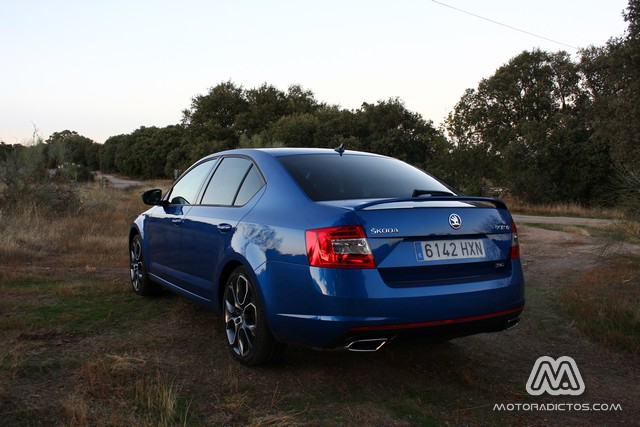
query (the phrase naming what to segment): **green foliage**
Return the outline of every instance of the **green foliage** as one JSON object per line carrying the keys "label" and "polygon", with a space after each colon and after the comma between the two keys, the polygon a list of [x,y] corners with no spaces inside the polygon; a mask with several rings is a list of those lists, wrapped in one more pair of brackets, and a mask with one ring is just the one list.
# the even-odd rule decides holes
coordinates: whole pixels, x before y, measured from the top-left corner
{"label": "green foliage", "polygon": [[231,146],[237,146],[240,134],[236,132],[236,119],[241,114],[247,112],[249,105],[245,95],[244,89],[229,81],[210,89],[209,93],[205,95],[198,95],[192,99],[191,108],[183,111],[183,124],[188,128],[191,135],[196,138],[203,137],[209,140],[228,141]]}
{"label": "green foliage", "polygon": [[419,114],[407,110],[402,101],[397,98],[393,98],[386,101],[380,101],[376,104],[370,104],[364,103],[360,109],[355,112],[355,119],[359,124],[354,135],[361,141],[361,149],[398,158],[419,166],[423,166],[437,154],[440,135],[430,122],[425,121]]}
{"label": "green foliage", "polygon": [[107,172],[117,172],[133,177],[154,178],[172,176],[173,172],[168,170],[167,158],[170,158],[181,165],[184,161],[181,152],[185,143],[185,129],[179,125],[174,125],[163,128],[151,127],[142,127],[127,135],[119,135],[111,137],[103,144],[99,157],[101,171]]}
{"label": "green foliage", "polygon": [[603,47],[593,47],[582,51],[581,69],[586,87],[592,100],[593,109],[591,121],[594,131],[594,138],[610,148],[612,157],[616,163],[632,167],[636,165],[640,157],[640,106],[637,101],[640,97],[640,35],[638,31],[640,27],[640,0],[631,0],[625,19],[630,24],[626,37],[612,39]]}
{"label": "green foliage", "polygon": [[60,132],[55,132],[47,139],[46,144],[47,166],[50,168],[55,168],[60,166],[74,164],[83,166],[89,170],[97,170],[99,167],[99,155],[100,145],[88,138],[81,135],[74,131],[65,130]]}
{"label": "green foliage", "polygon": [[514,195],[529,201],[543,202],[574,201],[586,203],[597,201],[607,192],[612,165],[608,147],[594,137],[589,120],[591,109],[590,99],[582,86],[578,67],[565,52],[551,53],[536,50],[522,53],[497,70],[494,76],[481,81],[477,90],[468,90],[447,118],[446,126],[455,146],[453,152],[466,166],[456,184],[476,190],[490,183],[506,188]]}
{"label": "green foliage", "polygon": [[311,146],[315,146],[315,136],[317,132],[318,121],[314,114],[303,113],[283,117],[273,124],[265,134],[267,140],[271,141],[271,143],[278,144],[288,147]]}
{"label": "green foliage", "polygon": [[118,172],[126,175],[145,178],[174,177],[174,171],[183,171],[196,160],[213,152],[240,147],[333,147],[345,143],[348,149],[359,149],[398,157],[416,165],[423,166],[443,156],[448,150],[448,144],[442,133],[434,128],[431,122],[425,121],[419,114],[409,111],[400,100],[396,98],[371,104],[364,103],[360,109],[350,111],[323,104],[315,100],[312,92],[293,84],[286,92],[266,84],[254,89],[245,89],[229,81],[210,89],[207,94],[194,97],[189,109],[183,111],[183,124],[159,128],[141,128],[128,135],[120,135],[109,138],[102,147],[98,156],[101,169],[106,172]]}
{"label": "green foliage", "polygon": [[[637,165],[634,167],[623,165],[618,165],[617,172],[615,176],[619,197],[621,207],[625,209],[626,213],[626,219],[634,221],[640,221],[640,167]],[[640,234],[636,237],[640,238]]]}
{"label": "green foliage", "polygon": [[76,213],[79,206],[79,198],[76,192],[66,185],[59,185],[52,180],[46,166],[47,162],[46,147],[42,142],[36,145],[28,146],[16,145],[6,152],[0,160],[0,181],[4,188],[0,187],[0,211],[9,215],[18,214],[25,214],[38,215],[47,218]]}

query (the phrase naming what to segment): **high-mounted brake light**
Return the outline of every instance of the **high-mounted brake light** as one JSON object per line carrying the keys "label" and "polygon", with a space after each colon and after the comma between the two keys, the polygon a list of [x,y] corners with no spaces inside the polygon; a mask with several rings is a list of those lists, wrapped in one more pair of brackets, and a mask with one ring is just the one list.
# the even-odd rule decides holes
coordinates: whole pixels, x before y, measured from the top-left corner
{"label": "high-mounted brake light", "polygon": [[516,225],[514,221],[511,228],[512,234],[512,238],[510,252],[510,259],[518,259],[520,258],[520,254],[518,238]]}
{"label": "high-mounted brake light", "polygon": [[306,248],[310,266],[322,267],[345,268],[375,268],[376,266],[372,253],[362,227],[358,226],[343,226],[339,227],[335,227],[307,230],[305,234],[306,242]]}

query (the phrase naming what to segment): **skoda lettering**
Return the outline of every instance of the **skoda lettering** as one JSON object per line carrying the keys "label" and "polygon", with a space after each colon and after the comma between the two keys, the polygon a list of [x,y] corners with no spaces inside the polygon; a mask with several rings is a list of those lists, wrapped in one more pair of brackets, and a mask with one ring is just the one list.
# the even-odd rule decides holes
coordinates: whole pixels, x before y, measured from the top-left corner
{"label": "skoda lettering", "polygon": [[370,231],[373,234],[384,234],[399,233],[399,228],[390,227],[388,228],[371,228]]}

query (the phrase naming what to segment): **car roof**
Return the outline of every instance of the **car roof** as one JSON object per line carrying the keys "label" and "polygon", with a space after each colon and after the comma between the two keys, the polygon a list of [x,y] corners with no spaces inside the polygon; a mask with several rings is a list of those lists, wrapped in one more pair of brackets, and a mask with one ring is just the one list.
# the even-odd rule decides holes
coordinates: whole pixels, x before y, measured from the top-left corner
{"label": "car roof", "polygon": [[[340,155],[335,149],[327,148],[287,147],[281,147],[277,148],[262,148],[240,149],[234,149],[212,154],[206,157],[239,154],[249,155],[257,153],[264,153],[276,158],[279,157],[299,155],[328,154]],[[379,157],[385,157],[377,154],[359,151],[345,149],[342,155],[359,155]]]}

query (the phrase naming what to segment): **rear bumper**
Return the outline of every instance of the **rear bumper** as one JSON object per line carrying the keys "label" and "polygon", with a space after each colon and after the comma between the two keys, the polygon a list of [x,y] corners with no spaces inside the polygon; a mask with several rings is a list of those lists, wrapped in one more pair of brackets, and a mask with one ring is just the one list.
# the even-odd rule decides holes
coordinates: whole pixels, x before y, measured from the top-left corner
{"label": "rear bumper", "polygon": [[518,324],[524,305],[513,309],[462,318],[441,320],[410,324],[353,327],[343,336],[337,340],[336,347],[347,346],[351,343],[361,340],[378,339],[385,339],[390,340],[398,337],[407,338],[420,338],[438,342],[481,333],[498,332],[513,328]]}
{"label": "rear bumper", "polygon": [[258,277],[266,304],[267,318],[270,328],[278,341],[311,347],[328,348],[342,347],[354,340],[373,338],[390,338],[398,336],[425,336],[440,340],[481,333],[505,330],[517,322],[524,305],[524,281],[519,261],[515,259],[511,275],[500,279],[477,281],[464,283],[405,288],[392,288],[385,283],[376,269],[363,270],[327,269],[276,263],[266,266]]}

